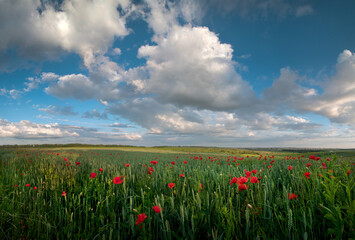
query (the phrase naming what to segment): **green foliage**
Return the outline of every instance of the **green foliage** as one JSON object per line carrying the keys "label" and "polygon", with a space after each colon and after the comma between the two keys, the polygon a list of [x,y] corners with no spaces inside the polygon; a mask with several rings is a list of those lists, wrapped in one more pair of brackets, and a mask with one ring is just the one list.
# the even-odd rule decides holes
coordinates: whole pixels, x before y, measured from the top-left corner
{"label": "green foliage", "polygon": [[[0,151],[0,239],[17,239],[25,237],[31,239],[349,239],[354,238],[354,215],[355,211],[353,167],[354,162],[348,154],[345,159],[331,153],[316,153],[320,160],[309,160],[307,154],[293,152],[292,157],[286,152],[275,152],[262,156],[251,152],[226,155],[226,151],[205,148],[206,152],[194,153],[191,148],[182,148],[178,151],[169,147],[176,153],[128,152],[110,149],[104,150],[62,150],[54,151],[22,148]],[[248,171],[257,170],[256,174],[250,174],[259,178],[259,183],[251,183],[251,178],[248,179],[246,190],[239,191],[237,183],[230,185],[232,177],[246,176],[244,169]],[[147,217],[142,224],[136,225],[137,215],[145,213]],[[113,184],[113,178],[123,176],[123,184]],[[163,210],[160,214],[154,212],[152,206],[160,206]],[[175,183],[175,188],[169,188],[167,183]],[[296,194],[298,198],[290,199],[290,193]],[[305,177],[304,172],[310,172],[310,179]],[[91,173],[97,173],[96,178],[90,178]],[[154,171],[148,174],[148,167],[152,167]],[[159,161],[156,165],[149,163],[153,160]],[[291,164],[293,170],[287,170]],[[313,165],[306,167],[307,162]]]}

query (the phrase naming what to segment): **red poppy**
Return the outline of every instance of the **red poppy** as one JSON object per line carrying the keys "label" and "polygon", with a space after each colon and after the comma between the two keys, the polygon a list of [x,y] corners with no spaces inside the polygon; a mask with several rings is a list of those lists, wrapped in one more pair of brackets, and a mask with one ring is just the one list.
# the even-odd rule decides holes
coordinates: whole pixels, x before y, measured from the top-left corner
{"label": "red poppy", "polygon": [[288,168],[289,171],[290,169],[290,171],[294,168],[290,165]]}
{"label": "red poppy", "polygon": [[127,167],[130,167],[130,164],[128,163],[124,165]]}
{"label": "red poppy", "polygon": [[315,160],[317,158],[313,155],[310,155],[309,160]]}
{"label": "red poppy", "polygon": [[323,169],[326,169],[327,168],[325,162],[324,164],[322,161]]}
{"label": "red poppy", "polygon": [[76,162],[76,167],[77,165],[81,165],[81,164],[80,160],[79,162]]}
{"label": "red poppy", "polygon": [[102,172],[104,170],[101,168],[99,168],[99,171]]}
{"label": "red poppy", "polygon": [[248,186],[244,184],[240,184],[238,187],[238,189],[239,191],[246,190]]}
{"label": "red poppy", "polygon": [[288,193],[288,199],[291,200],[295,199],[299,196],[295,195],[297,194],[291,193],[291,196],[290,193]]}
{"label": "red poppy", "polygon": [[91,173],[90,178],[95,178],[96,177],[96,173]]}
{"label": "red poppy", "polygon": [[175,183],[169,183],[168,185],[170,189],[171,187],[171,189],[175,187]]}
{"label": "red poppy", "polygon": [[249,181],[249,179],[245,177],[242,177],[242,176],[238,178],[237,183],[239,185],[243,184]]}
{"label": "red poppy", "polygon": [[[65,160],[63,161],[68,161],[68,159],[66,158],[62,158]],[[56,154],[59,155],[59,154],[60,153]]]}
{"label": "red poppy", "polygon": [[348,176],[351,172],[351,170],[348,170],[347,174]]}
{"label": "red poppy", "polygon": [[62,196],[66,196],[68,194],[64,191],[63,190]]}
{"label": "red poppy", "polygon": [[26,184],[26,187],[30,187],[30,184]]}
{"label": "red poppy", "polygon": [[18,187],[17,183],[15,186],[16,187]]}
{"label": "red poppy", "polygon": [[158,206],[154,206],[153,208],[152,206],[153,210],[157,213],[159,213],[164,210],[162,208]]}
{"label": "red poppy", "polygon": [[253,169],[255,170],[252,170],[253,175],[254,174],[257,174],[257,170]]}
{"label": "red poppy", "polygon": [[309,180],[310,176],[310,172],[307,172],[303,174],[306,176]]}
{"label": "red poppy", "polygon": [[251,172],[247,171],[245,173],[247,178],[250,178],[251,176]]}
{"label": "red poppy", "polygon": [[185,159],[184,164],[187,164],[187,161]]}
{"label": "red poppy", "polygon": [[155,165],[159,162],[155,160],[150,162],[150,163],[154,165]]}
{"label": "red poppy", "polygon": [[186,176],[183,174],[178,175],[181,177],[182,177]]}
{"label": "red poppy", "polygon": [[113,183],[116,184],[120,184],[124,181],[119,177],[115,177],[113,180]]}
{"label": "red poppy", "polygon": [[148,217],[144,214],[146,213],[141,214],[137,215],[137,220],[136,224],[137,226],[142,223],[144,222],[145,218],[146,218]]}
{"label": "red poppy", "polygon": [[273,168],[272,167],[272,165],[269,165],[269,169]]}
{"label": "red poppy", "polygon": [[251,178],[251,183],[259,183],[259,182],[258,178],[254,176],[254,177]]}
{"label": "red poppy", "polygon": [[307,162],[306,167],[312,166],[312,164],[308,163]]}
{"label": "red poppy", "polygon": [[175,165],[175,161],[174,161],[170,163],[173,165]]}
{"label": "red poppy", "polygon": [[237,183],[238,182],[238,178],[234,177],[233,177],[232,181],[231,179],[229,179],[230,181],[230,185],[234,184],[232,183]]}

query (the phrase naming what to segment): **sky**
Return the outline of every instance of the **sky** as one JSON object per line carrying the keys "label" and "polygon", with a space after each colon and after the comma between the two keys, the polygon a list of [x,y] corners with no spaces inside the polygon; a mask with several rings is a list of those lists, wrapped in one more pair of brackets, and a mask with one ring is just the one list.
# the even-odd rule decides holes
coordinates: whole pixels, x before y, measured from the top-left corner
{"label": "sky", "polygon": [[307,0],[292,1],[280,0],[104,0],[0,0],[0,145],[13,144],[78,143],[101,144],[124,144],[142,146],[168,146],[278,147],[337,148],[355,148],[355,14],[355,0]]}

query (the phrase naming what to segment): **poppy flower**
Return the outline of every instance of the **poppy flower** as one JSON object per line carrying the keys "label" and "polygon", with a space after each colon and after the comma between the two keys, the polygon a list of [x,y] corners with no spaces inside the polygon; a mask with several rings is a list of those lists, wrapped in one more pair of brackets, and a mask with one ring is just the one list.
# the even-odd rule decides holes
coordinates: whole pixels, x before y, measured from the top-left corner
{"label": "poppy flower", "polygon": [[62,196],[66,196],[68,194],[64,191],[63,190]]}
{"label": "poppy flower", "polygon": [[116,184],[120,184],[124,181],[119,177],[115,177],[113,180],[113,183]]}
{"label": "poppy flower", "polygon": [[307,162],[306,167],[312,166],[312,164],[308,163]]}
{"label": "poppy flower", "polygon": [[237,184],[240,185],[245,183],[249,181],[249,179],[245,177],[239,177],[237,181]]}
{"label": "poppy flower", "polygon": [[291,200],[296,199],[298,196],[296,194],[292,193],[290,193],[292,194],[288,193],[288,199]]}
{"label": "poppy flower", "polygon": [[322,162],[323,169],[326,169],[327,168],[325,163]]}
{"label": "poppy flower", "polygon": [[79,162],[76,162],[76,167],[77,165],[81,165],[81,164],[80,160]]}
{"label": "poppy flower", "polygon": [[239,191],[246,190],[248,186],[244,184],[240,184],[238,187],[238,189]]}
{"label": "poppy flower", "polygon": [[347,174],[348,176],[351,172],[351,170],[348,170]]}
{"label": "poppy flower", "polygon": [[95,178],[96,177],[96,173],[91,173],[90,178]]}
{"label": "poppy flower", "polygon": [[130,167],[130,164],[128,163],[124,165],[127,167]]}
{"label": "poppy flower", "polygon": [[253,169],[255,170],[252,170],[253,175],[254,174],[257,174],[257,170]]}
{"label": "poppy flower", "polygon": [[153,210],[157,213],[159,213],[164,210],[162,208],[158,206],[154,206],[153,208],[152,206]]}
{"label": "poppy flower", "polygon": [[172,161],[171,164],[174,165],[175,165],[175,161]]}
{"label": "poppy flower", "polygon": [[34,190],[37,190],[37,187],[35,185]]}
{"label": "poppy flower", "polygon": [[187,161],[186,160],[182,163],[187,164]]}
{"label": "poppy flower", "polygon": [[146,213],[141,214],[137,215],[137,220],[136,224],[137,226],[142,223],[144,222],[145,218],[146,218],[148,217],[144,214]]}
{"label": "poppy flower", "polygon": [[99,168],[99,171],[102,172],[104,170],[101,168]]}
{"label": "poppy flower", "polygon": [[170,189],[171,187],[171,189],[175,187],[175,183],[169,183],[168,185]]}
{"label": "poppy flower", "polygon": [[182,177],[186,176],[183,174],[178,175],[181,177]]}
{"label": "poppy flower", "polygon": [[234,177],[233,177],[232,181],[231,179],[229,179],[230,181],[230,185],[234,184],[232,183],[237,183],[238,182],[238,178]]}
{"label": "poppy flower", "polygon": [[68,159],[66,158],[62,158],[65,160],[63,161],[68,161]]}
{"label": "poppy flower", "polygon": [[154,165],[155,165],[159,162],[155,160],[150,162],[150,163]]}
{"label": "poppy flower", "polygon": [[310,155],[309,160],[315,160],[317,158],[313,155]]}
{"label": "poppy flower", "polygon": [[18,187],[17,183],[15,186],[16,187]]}
{"label": "poppy flower", "polygon": [[289,171],[290,169],[290,171],[294,168],[290,165],[288,168]]}
{"label": "poppy flower", "polygon": [[26,184],[26,187],[30,187],[30,184]]}
{"label": "poppy flower", "polygon": [[247,171],[245,173],[247,178],[250,178],[251,176],[251,172]]}
{"label": "poppy flower", "polygon": [[251,183],[259,183],[259,182],[258,178],[254,176],[254,177],[251,178]]}
{"label": "poppy flower", "polygon": [[306,176],[309,180],[310,176],[310,172],[307,172],[303,174]]}

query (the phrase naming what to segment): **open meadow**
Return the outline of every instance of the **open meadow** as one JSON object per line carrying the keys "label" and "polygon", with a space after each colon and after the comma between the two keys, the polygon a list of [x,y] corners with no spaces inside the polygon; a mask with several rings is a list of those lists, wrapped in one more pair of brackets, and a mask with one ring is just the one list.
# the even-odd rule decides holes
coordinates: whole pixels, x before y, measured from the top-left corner
{"label": "open meadow", "polygon": [[211,148],[105,148],[71,148],[38,148],[0,149],[0,239],[354,239],[354,215],[355,211],[354,172],[355,156],[354,151],[320,152],[239,150]]}

